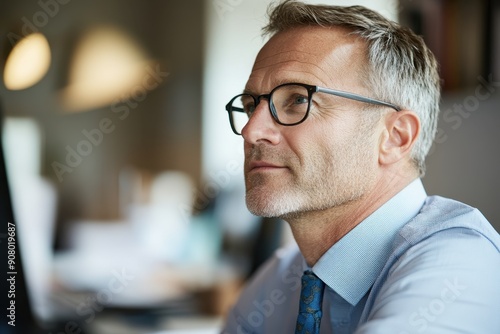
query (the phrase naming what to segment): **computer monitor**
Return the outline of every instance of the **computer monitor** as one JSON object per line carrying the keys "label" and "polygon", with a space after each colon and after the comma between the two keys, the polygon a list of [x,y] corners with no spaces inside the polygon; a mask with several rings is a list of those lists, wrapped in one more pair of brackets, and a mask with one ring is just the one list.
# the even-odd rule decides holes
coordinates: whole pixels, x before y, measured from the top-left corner
{"label": "computer monitor", "polygon": [[[30,291],[26,273],[30,272],[25,268],[27,252],[23,252],[23,248],[19,238],[20,230],[17,224],[13,202],[12,191],[12,178],[9,178],[9,172],[7,167],[4,141],[5,119],[0,100],[0,260],[0,308],[2,312],[0,316],[0,334],[83,334],[83,328],[77,323],[70,319],[65,320],[60,318],[49,321],[41,322],[34,311],[33,304],[33,299],[30,295]],[[23,191],[30,191],[30,189],[19,189]],[[28,210],[30,208],[22,208]]]}
{"label": "computer monitor", "polygon": [[0,109],[0,222],[0,255],[2,258],[0,268],[1,309],[2,313],[0,324],[0,333],[11,334],[16,333],[37,333],[40,329],[37,323],[30,305],[24,273],[22,250],[19,246],[18,239],[18,231],[13,211],[12,202],[10,194],[9,179],[7,174],[3,143],[1,139],[3,136],[3,123],[4,119],[3,110]]}

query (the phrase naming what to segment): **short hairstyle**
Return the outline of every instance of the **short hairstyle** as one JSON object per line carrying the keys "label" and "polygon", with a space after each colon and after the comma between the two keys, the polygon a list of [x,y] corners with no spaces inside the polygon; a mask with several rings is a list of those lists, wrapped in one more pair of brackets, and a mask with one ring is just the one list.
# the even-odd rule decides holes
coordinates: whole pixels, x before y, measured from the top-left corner
{"label": "short hairstyle", "polygon": [[409,29],[387,19],[376,12],[361,6],[350,6],[312,5],[293,0],[285,0],[268,8],[269,22],[262,30],[264,35],[271,35],[300,26],[316,26],[325,27],[338,26],[346,28],[365,41],[367,48],[366,58],[368,63],[364,73],[368,88],[372,90],[375,98],[395,104],[405,109],[414,111],[420,119],[421,125],[421,132],[411,152],[411,158],[422,177],[425,173],[425,158],[431,147],[435,136],[439,113],[440,91],[440,80],[438,72],[438,64],[434,56],[422,39]]}

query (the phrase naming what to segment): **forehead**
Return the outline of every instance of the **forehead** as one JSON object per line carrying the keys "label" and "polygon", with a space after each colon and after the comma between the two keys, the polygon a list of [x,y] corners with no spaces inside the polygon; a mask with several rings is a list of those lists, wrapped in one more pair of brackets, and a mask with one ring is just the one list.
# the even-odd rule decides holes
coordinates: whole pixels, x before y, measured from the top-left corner
{"label": "forehead", "polygon": [[247,90],[269,90],[282,83],[293,81],[336,88],[346,88],[352,85],[360,85],[360,73],[365,63],[365,43],[355,35],[351,34],[349,30],[338,27],[325,28],[321,27],[298,27],[278,33],[271,38],[260,51],[254,64],[247,86]]}

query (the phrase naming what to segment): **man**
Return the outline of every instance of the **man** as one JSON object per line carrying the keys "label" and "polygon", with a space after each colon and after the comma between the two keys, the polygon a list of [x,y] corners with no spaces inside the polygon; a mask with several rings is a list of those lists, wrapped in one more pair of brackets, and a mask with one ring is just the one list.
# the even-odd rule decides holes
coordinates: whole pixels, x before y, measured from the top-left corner
{"label": "man", "polygon": [[255,215],[283,218],[290,225],[296,244],[277,252],[249,282],[228,317],[223,333],[493,333],[500,333],[500,236],[476,209],[449,199],[427,196],[420,180],[425,170],[424,159],[433,141],[438,117],[440,91],[436,60],[422,40],[410,31],[363,7],[315,6],[287,0],[270,11],[270,22],[263,30],[272,37],[259,52],[244,91],[229,102],[227,106],[233,131],[244,138],[246,197],[247,206]]}

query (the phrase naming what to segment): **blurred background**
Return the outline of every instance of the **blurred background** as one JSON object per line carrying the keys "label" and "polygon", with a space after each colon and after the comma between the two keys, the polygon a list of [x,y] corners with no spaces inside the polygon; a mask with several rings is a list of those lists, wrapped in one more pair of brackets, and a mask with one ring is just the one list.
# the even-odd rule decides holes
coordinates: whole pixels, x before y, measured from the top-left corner
{"label": "blurred background", "polygon": [[[3,115],[2,139],[31,308],[39,322],[65,327],[70,321],[89,333],[138,333],[177,332],[216,333],[244,281],[275,249],[291,241],[287,226],[278,220],[264,220],[250,214],[244,206],[242,139],[232,134],[224,107],[228,100],[243,89],[258,51],[265,41],[260,34],[269,0],[105,0],[21,0],[0,2],[0,98]],[[498,176],[500,131],[500,0],[467,1],[463,0],[339,1],[307,2],[367,6],[411,28],[424,37],[440,61],[443,81],[443,100],[438,134],[428,160],[428,170],[424,180],[428,193],[451,197],[477,207],[500,231],[500,182]]]}

